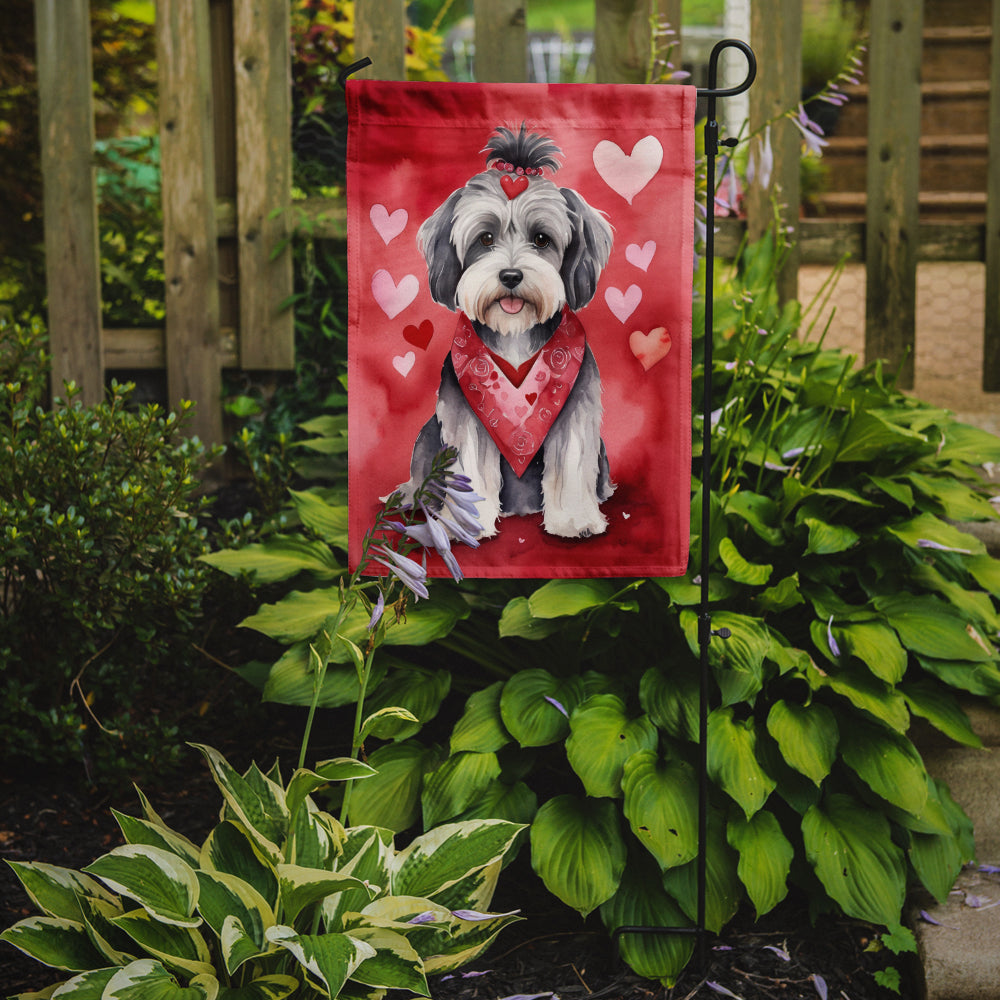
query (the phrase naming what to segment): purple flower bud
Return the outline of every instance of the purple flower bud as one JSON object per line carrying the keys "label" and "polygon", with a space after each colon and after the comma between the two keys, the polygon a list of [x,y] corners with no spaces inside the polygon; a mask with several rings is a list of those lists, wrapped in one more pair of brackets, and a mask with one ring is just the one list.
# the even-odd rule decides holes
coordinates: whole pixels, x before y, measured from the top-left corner
{"label": "purple flower bud", "polygon": [[833,656],[839,658],[842,654],[839,646],[834,637],[832,630],[833,617],[832,613],[828,621],[827,633],[828,645]]}

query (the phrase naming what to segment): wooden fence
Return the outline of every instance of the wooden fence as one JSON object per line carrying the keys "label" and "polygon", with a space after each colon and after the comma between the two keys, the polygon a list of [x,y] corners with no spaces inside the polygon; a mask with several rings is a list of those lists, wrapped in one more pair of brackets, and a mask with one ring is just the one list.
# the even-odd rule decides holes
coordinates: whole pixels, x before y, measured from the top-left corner
{"label": "wooden fence", "polygon": [[[198,402],[196,432],[205,441],[222,441],[221,370],[280,371],[293,366],[293,318],[283,304],[292,291],[291,253],[277,250],[292,236],[291,189],[289,0],[157,0],[157,25],[167,318],[164,329],[112,330],[101,326],[87,0],[36,0],[50,329],[54,387],[75,379],[86,402],[100,399],[108,369],[166,369],[169,402],[187,398]],[[864,222],[786,218],[799,237],[782,279],[783,295],[794,296],[799,263],[836,262],[846,253],[865,262],[867,273],[866,356],[898,362],[914,344],[917,261],[986,261],[984,389],[1000,390],[1000,40],[1000,0],[993,0],[987,208],[985,223],[920,222],[918,211],[921,91],[919,73],[923,0],[871,0],[868,95],[867,212]],[[801,0],[753,0],[751,33],[760,71],[750,94],[751,128],[800,101]],[[595,0],[594,62],[597,82],[642,83],[647,72],[651,6],[674,26],[681,24],[681,0]],[[480,81],[522,81],[527,74],[525,0],[474,0],[476,75]],[[799,135],[791,124],[774,130],[775,168],[768,190],[749,191],[746,222],[726,219],[716,243],[719,255],[731,254],[745,230],[760,234],[772,217],[771,198],[796,207],[799,202]],[[372,57],[371,77],[404,79],[405,0],[356,0],[356,52]],[[313,200],[297,207],[317,237],[343,238],[344,203]],[[903,382],[912,384],[912,352]]]}

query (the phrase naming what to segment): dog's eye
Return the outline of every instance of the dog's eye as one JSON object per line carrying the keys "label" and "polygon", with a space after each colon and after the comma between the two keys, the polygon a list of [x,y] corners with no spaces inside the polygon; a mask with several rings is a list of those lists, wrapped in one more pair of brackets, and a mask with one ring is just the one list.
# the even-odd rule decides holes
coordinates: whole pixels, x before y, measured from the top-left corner
{"label": "dog's eye", "polygon": [[533,244],[536,248],[543,249],[549,246],[551,239],[545,232],[537,232],[533,238]]}
{"label": "dog's eye", "polygon": [[487,231],[480,234],[477,241],[484,247],[492,247],[494,244],[494,238],[493,234]]}

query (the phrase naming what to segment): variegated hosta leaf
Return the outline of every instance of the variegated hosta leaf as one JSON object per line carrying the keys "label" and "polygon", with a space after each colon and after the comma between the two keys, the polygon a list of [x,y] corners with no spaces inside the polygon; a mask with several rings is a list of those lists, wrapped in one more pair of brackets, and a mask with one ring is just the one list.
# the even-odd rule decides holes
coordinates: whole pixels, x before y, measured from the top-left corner
{"label": "variegated hosta leaf", "polygon": [[532,825],[530,836],[533,867],[553,894],[585,916],[614,894],[619,885],[626,861],[626,847],[621,834],[616,804],[606,799],[581,799],[567,794],[550,799],[541,806]]}
{"label": "variegated hosta leaf", "polygon": [[[226,873],[198,871],[200,894],[198,908],[207,923],[221,940],[227,920],[237,920],[242,937],[249,938],[256,954],[266,950],[264,931],[276,922],[273,910],[264,898],[248,883]],[[232,948],[225,949],[228,973],[233,974],[238,966],[249,957],[241,943],[239,961],[231,965]],[[235,929],[230,929],[230,939],[233,940]]]}
{"label": "variegated hosta leaf", "polygon": [[826,706],[818,702],[802,705],[778,699],[772,706],[766,722],[768,731],[778,744],[783,758],[792,767],[809,778],[818,786],[830,772],[835,758],[839,737],[839,731],[833,712]]}
{"label": "variegated hosta leaf", "polygon": [[298,935],[290,926],[276,925],[266,932],[270,942],[289,951],[312,980],[319,983],[332,996],[337,996],[347,980],[364,961],[375,956],[375,949],[365,942],[342,933],[333,933],[318,935]]}
{"label": "variegated hosta leaf", "polygon": [[501,717],[505,728],[523,747],[548,745],[564,738],[569,730],[569,716],[585,695],[580,677],[561,679],[540,668],[519,671],[505,683],[500,699]]}
{"label": "variegated hosta leaf", "polygon": [[[638,855],[630,859],[616,893],[600,907],[600,915],[607,930],[613,933],[618,927],[690,927],[692,923],[674,900],[663,890],[655,863]],[[669,934],[627,933],[619,937],[619,951],[622,957],[637,974],[672,986],[692,955],[695,937],[690,934]]]}
{"label": "variegated hosta leaf", "polygon": [[414,740],[382,746],[369,756],[369,762],[378,772],[374,777],[358,784],[352,788],[350,804],[350,825],[379,826],[399,833],[413,825],[420,816],[420,796],[425,772],[437,765],[439,758],[437,753]]}
{"label": "variegated hosta leaf", "polygon": [[[499,876],[507,856],[473,872],[434,895],[434,900],[452,911],[465,908],[483,911],[489,910],[498,882]],[[524,832],[523,828],[515,840]]]}
{"label": "variegated hosta leaf", "polygon": [[142,844],[126,844],[113,850],[86,867],[85,871],[98,877],[113,891],[136,901],[154,918],[164,923],[185,927],[196,927],[202,920],[194,913],[198,901],[199,887],[197,877],[190,865],[170,851]]}
{"label": "variegated hosta leaf", "polygon": [[103,899],[87,896],[81,898],[84,921],[92,942],[105,958],[105,964],[123,966],[140,957],[139,950],[133,940],[116,927],[113,921],[124,912],[120,902],[110,903]]}
{"label": "variegated hosta leaf", "polygon": [[920,755],[907,737],[856,718],[851,725],[850,738],[843,741],[841,753],[845,762],[874,792],[904,811],[918,816],[927,802],[928,788],[927,774]]}
{"label": "variegated hosta leaf", "polygon": [[783,833],[775,816],[769,811],[761,810],[748,820],[738,816],[729,821],[727,832],[728,843],[740,853],[737,872],[759,917],[768,912],[788,894],[787,879],[795,850]]}
{"label": "variegated hosta leaf", "polygon": [[222,755],[212,748],[204,745],[194,744],[203,754],[208,762],[215,781],[228,807],[234,815],[246,828],[267,858],[273,863],[277,863],[281,855],[279,846],[286,835],[289,817],[283,789],[258,771],[248,772],[248,776],[242,776],[231,767]]}
{"label": "variegated hosta leaf", "polygon": [[150,959],[141,959],[116,972],[105,988],[102,1000],[216,1000],[219,994],[219,984],[213,975],[198,975],[185,987],[180,986],[174,976],[158,962]]}
{"label": "variegated hosta leaf", "polygon": [[424,826],[429,828],[453,819],[481,796],[487,787],[499,777],[501,770],[496,754],[491,752],[461,752],[449,756],[437,769],[426,776],[421,797]]}
{"label": "variegated hosta leaf", "polygon": [[222,872],[234,876],[251,885],[273,908],[277,905],[278,891],[277,876],[273,866],[247,832],[243,825],[232,821],[224,821],[216,826],[202,846],[200,864],[201,870]]}
{"label": "variegated hosta leaf", "polygon": [[482,820],[446,824],[419,836],[394,858],[391,879],[391,891],[395,894],[412,895],[432,898],[465,877],[499,861],[510,848],[522,826],[501,820]]}
{"label": "variegated hosta leaf", "polygon": [[200,852],[199,848],[184,836],[162,825],[150,821],[129,816],[113,809],[111,810],[127,842],[131,844],[143,844],[160,848],[176,855],[193,867],[197,866]]}
{"label": "variegated hosta leaf", "polygon": [[500,696],[504,685],[502,681],[498,681],[471,695],[466,702],[465,709],[462,716],[455,725],[451,736],[450,749],[452,754],[462,751],[495,752],[510,742],[511,738],[503,724],[500,708]]}
{"label": "variegated hosta leaf", "polygon": [[707,767],[710,778],[739,804],[748,818],[761,808],[777,784],[758,763],[756,752],[756,735],[753,718],[738,722],[733,717],[733,707],[714,709],[708,719]]}
{"label": "variegated hosta leaf", "polygon": [[389,886],[392,849],[391,832],[373,827],[353,827],[347,831],[342,853],[338,861],[337,870],[360,880],[367,888],[348,889],[326,898],[322,902],[324,925],[327,930],[343,930],[342,920],[344,913],[361,911],[371,901],[371,891],[385,892]]}
{"label": "variegated hosta leaf", "polygon": [[365,942],[375,949],[375,955],[363,961],[350,978],[367,986],[391,989],[403,989],[425,997],[430,995],[421,957],[403,935],[389,929],[369,926],[360,926],[350,932],[352,938]]}
{"label": "variegated hosta leaf", "polygon": [[117,900],[96,879],[75,870],[38,862],[8,861],[9,865],[36,907],[46,915],[79,921],[83,916],[79,900],[80,896],[89,896],[113,903]]}
{"label": "variegated hosta leaf", "polygon": [[336,860],[341,850],[345,834],[342,826],[334,817],[317,809],[309,798],[302,807],[295,812],[288,842],[284,847],[287,861],[309,868],[330,869],[336,867]]}
{"label": "variegated hosta leaf", "polygon": [[373,777],[377,772],[373,767],[353,758],[336,758],[319,763],[313,770],[303,768],[297,769],[289,782],[285,795],[286,806],[289,814],[294,815],[307,797],[317,790],[330,782]]}
{"label": "variegated hosta leaf", "polygon": [[662,870],[687,863],[698,854],[698,823],[697,812],[698,790],[696,778],[689,764],[675,760],[661,761],[654,751],[647,750],[635,754],[625,762],[622,784],[624,795],[623,811],[636,837],[657,861]]}
{"label": "variegated hosta leaf", "polygon": [[363,881],[353,876],[336,871],[325,871],[293,865],[281,864],[277,868],[279,879],[283,916],[288,920],[293,921],[305,907],[324,899],[329,896],[347,889],[359,889],[369,893],[369,899],[376,894]]}
{"label": "variegated hosta leaf", "polygon": [[440,974],[458,969],[479,957],[490,945],[503,928],[522,919],[516,911],[502,914],[478,914],[475,919],[465,919],[465,910],[452,910],[454,921],[449,933],[441,932],[439,941],[430,954],[424,956],[424,969],[427,974]]}
{"label": "variegated hosta leaf", "polygon": [[218,996],[217,1000],[284,1000],[292,995],[300,987],[300,980],[288,975],[273,974],[260,977],[244,985],[237,987],[223,987]]}
{"label": "variegated hosta leaf", "polygon": [[821,803],[810,808],[803,819],[802,827],[806,856],[826,890],[848,916],[883,925],[892,925],[899,922],[905,891],[905,866],[901,849],[893,843],[889,824],[883,814],[865,806],[847,794],[831,794]]}
{"label": "variegated hosta leaf", "polygon": [[64,918],[41,916],[33,916],[20,921],[0,933],[0,940],[9,943],[38,961],[53,968],[76,972],[101,967],[107,963],[95,949],[82,923]]}
{"label": "variegated hosta leaf", "polygon": [[624,701],[614,695],[593,695],[574,710],[570,720],[571,733],[566,742],[567,760],[581,781],[588,796],[618,798],[622,795],[621,789],[623,766],[630,756],[640,750],[654,750],[658,741],[658,731],[649,717],[645,715],[632,719],[627,716]]}
{"label": "variegated hosta leaf", "polygon": [[181,970],[188,975],[209,974],[213,972],[210,952],[202,935],[194,929],[160,922],[152,917],[144,910],[138,909],[114,918],[112,922],[148,953],[159,959],[169,967]]}
{"label": "variegated hosta leaf", "polygon": [[43,993],[21,994],[10,1000],[27,1000],[33,998],[51,997],[57,1000],[101,1000],[106,986],[119,970],[119,966],[91,970],[73,977],[60,985],[53,992],[51,987]]}

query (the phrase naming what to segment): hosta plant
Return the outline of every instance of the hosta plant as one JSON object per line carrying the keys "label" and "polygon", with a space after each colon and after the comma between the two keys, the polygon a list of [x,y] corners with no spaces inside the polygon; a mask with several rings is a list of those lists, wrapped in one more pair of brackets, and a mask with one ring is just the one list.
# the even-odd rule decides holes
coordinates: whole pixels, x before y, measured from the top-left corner
{"label": "hosta plant", "polygon": [[353,758],[340,758],[297,770],[286,784],[275,767],[266,773],[254,765],[241,775],[216,750],[201,746],[224,802],[219,822],[200,846],[167,826],[141,794],[142,819],[115,813],[126,841],[79,872],[42,863],[10,863],[41,915],[27,918],[4,931],[1,938],[64,975],[64,982],[34,996],[84,1000],[277,1000],[285,997],[380,998],[393,988],[428,997],[427,975],[454,969],[477,956],[517,914],[488,912],[501,865],[522,827],[500,820],[446,824],[397,850],[391,831],[373,826],[346,827],[317,807],[312,794],[330,782],[369,779],[374,770]]}

